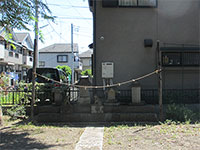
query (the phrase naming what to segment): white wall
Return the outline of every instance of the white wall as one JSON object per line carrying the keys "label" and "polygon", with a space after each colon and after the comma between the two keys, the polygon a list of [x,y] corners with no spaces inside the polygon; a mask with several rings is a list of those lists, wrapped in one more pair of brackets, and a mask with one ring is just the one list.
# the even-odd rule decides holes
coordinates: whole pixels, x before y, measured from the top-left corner
{"label": "white wall", "polygon": [[3,59],[4,57],[4,45],[1,45],[0,43],[0,59]]}
{"label": "white wall", "polygon": [[[45,63],[45,67],[56,67],[58,65],[66,65],[70,67],[71,69],[72,67],[72,54],[70,53],[39,53],[39,61],[44,61]],[[68,55],[68,61],[67,63],[63,63],[57,62],[57,56],[60,55]],[[77,68],[79,64],[80,63],[74,63],[74,68]]]}

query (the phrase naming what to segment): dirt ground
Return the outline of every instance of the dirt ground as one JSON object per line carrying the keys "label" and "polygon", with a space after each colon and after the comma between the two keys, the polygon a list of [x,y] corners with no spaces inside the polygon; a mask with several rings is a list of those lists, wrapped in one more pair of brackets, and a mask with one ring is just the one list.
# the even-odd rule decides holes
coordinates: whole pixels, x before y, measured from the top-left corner
{"label": "dirt ground", "polygon": [[[176,124],[172,122],[167,122],[167,123],[155,125],[110,125],[104,128],[104,135],[103,150],[150,150],[148,149],[157,150],[167,149],[180,150],[200,150],[200,123],[192,124],[187,123],[183,124]],[[84,131],[85,127],[76,126],[61,124],[49,124],[45,125],[35,124],[18,120],[16,121],[8,121],[8,116],[3,116],[4,122],[3,126],[0,126],[0,150],[26,150],[31,149],[37,150],[37,149],[60,150],[74,150],[76,143],[78,142],[81,135]]]}
{"label": "dirt ground", "polygon": [[10,122],[5,116],[4,118],[4,122],[3,126],[0,126],[0,149],[3,150],[19,150],[38,149],[59,150],[74,150],[75,146],[84,130],[84,128],[80,127],[70,127],[66,125],[61,124],[45,125],[34,125],[30,123],[26,124],[23,123],[19,120]]}
{"label": "dirt ground", "polygon": [[137,150],[150,150],[148,149],[157,150],[166,149],[172,150],[170,149],[177,150],[200,150],[200,123],[194,124],[181,124],[177,125],[172,123],[170,125],[166,123],[167,124],[156,125],[134,126],[121,125],[123,126],[114,126],[106,128],[105,127],[103,150]]}

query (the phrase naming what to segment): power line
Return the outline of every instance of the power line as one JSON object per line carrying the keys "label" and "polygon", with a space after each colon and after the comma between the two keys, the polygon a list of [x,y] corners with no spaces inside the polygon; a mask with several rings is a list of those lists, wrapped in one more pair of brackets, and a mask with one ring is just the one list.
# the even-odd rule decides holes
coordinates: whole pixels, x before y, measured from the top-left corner
{"label": "power line", "polygon": [[77,6],[71,5],[67,5],[53,4],[48,4],[46,5],[53,6],[60,6],[58,7],[62,6],[76,8],[90,8],[87,6]]}
{"label": "power line", "polygon": [[[80,16],[84,18],[80,12],[74,7],[73,8]],[[70,0],[67,2],[71,5],[72,5],[71,1]],[[89,24],[90,24],[87,20],[86,22]],[[86,20],[88,19],[83,19]]]}
{"label": "power line", "polygon": [[85,20],[93,20],[93,18],[86,18],[82,17],[84,18],[78,17],[74,17],[60,16],[56,16],[60,19],[72,19]]}

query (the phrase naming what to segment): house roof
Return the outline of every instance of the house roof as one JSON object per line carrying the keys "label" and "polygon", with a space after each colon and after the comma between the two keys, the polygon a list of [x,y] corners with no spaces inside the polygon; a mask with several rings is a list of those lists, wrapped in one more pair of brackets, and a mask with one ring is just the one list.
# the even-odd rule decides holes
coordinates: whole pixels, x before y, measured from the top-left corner
{"label": "house roof", "polygon": [[29,33],[15,33],[15,34],[17,37],[17,42],[23,43],[23,41],[27,38],[28,34]]}
{"label": "house roof", "polygon": [[[39,52],[45,53],[49,53],[62,52],[72,52],[71,49],[71,44],[69,43],[65,44],[67,43],[55,43],[55,44],[48,46],[39,50]],[[78,44],[76,43],[73,44],[74,48],[74,52],[77,53],[78,51]]]}
{"label": "house roof", "polygon": [[[24,46],[26,46],[26,47],[31,49],[32,51],[34,44],[33,46],[33,42],[29,33],[27,32],[24,32],[20,33],[15,33],[16,39],[16,41]],[[28,40],[29,45],[26,45],[26,42],[24,41]]]}
{"label": "house roof", "polygon": [[93,55],[93,50],[91,49],[88,50],[80,54],[79,57],[82,58],[91,57],[92,53]]}

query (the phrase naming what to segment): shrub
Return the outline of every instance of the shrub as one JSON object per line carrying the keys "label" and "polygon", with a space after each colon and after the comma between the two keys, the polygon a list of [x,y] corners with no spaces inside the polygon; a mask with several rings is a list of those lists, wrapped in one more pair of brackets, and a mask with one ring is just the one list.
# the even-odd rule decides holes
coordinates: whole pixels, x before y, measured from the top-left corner
{"label": "shrub", "polygon": [[172,104],[168,105],[168,107],[166,111],[166,119],[170,119],[174,121],[179,121],[183,122],[190,121],[194,121],[196,116],[196,114],[191,110],[187,108],[182,104]]}
{"label": "shrub", "polygon": [[19,118],[23,118],[24,117],[26,113],[25,108],[23,105],[16,105],[14,106],[13,106],[9,109],[7,111],[7,115],[11,117],[10,119],[13,120],[15,120]]}
{"label": "shrub", "polygon": [[92,76],[92,72],[91,69],[87,69],[83,71],[82,70],[81,75],[85,75]]}

